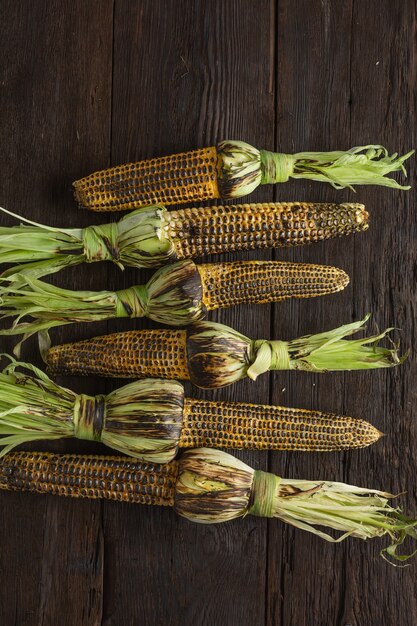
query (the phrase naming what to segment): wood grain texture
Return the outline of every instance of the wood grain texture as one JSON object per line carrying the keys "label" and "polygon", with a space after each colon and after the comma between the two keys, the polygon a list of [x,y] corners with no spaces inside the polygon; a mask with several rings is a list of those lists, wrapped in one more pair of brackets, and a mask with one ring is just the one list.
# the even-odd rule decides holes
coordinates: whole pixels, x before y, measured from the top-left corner
{"label": "wood grain texture", "polygon": [[[414,3],[374,2],[298,2],[296,13],[293,2],[279,2],[277,65],[277,144],[282,150],[323,149],[380,143],[392,150],[405,151],[410,150],[416,98],[416,13]],[[287,337],[298,331],[306,333],[352,321],[372,312],[371,328],[395,325],[402,330],[400,337],[405,350],[415,346],[414,317],[415,302],[416,219],[409,209],[416,192],[398,193],[382,188],[358,188],[357,193],[339,192],[314,183],[286,185],[286,199],[305,197],[329,201],[342,197],[364,202],[370,213],[370,229],[365,235],[294,251],[290,259],[314,262],[318,260],[343,267],[351,277],[351,286],[336,297],[318,300],[313,308],[304,302],[291,304],[282,327]],[[281,563],[270,558],[268,576],[268,624],[337,624],[341,626],[391,623],[414,624],[417,616],[415,578],[411,568],[402,570],[387,567],[377,554],[384,545],[384,540],[368,543],[352,540],[340,545],[328,544],[290,528],[285,529],[270,522],[269,553],[281,555]],[[278,473],[300,477],[337,479],[359,485],[389,489],[394,493],[409,492],[400,499],[407,510],[415,515],[417,510],[413,473],[415,462],[412,451],[415,438],[415,387],[412,376],[416,366],[415,355],[411,354],[404,367],[394,370],[314,376],[283,376],[284,397],[274,390],[274,399],[308,408],[319,405],[322,410],[337,406],[343,413],[368,419],[388,436],[369,449],[336,455],[306,456],[299,454],[273,455],[270,468]],[[410,184],[415,184],[415,159],[409,164]],[[303,601],[295,590],[303,589]],[[278,199],[282,198],[283,190],[278,189]]]}
{"label": "wood grain texture", "polygon": [[[158,3],[147,0],[138,4],[122,1],[115,6],[113,111],[112,126],[112,163],[183,151],[199,145],[213,145],[221,137],[243,138],[249,126],[253,142],[272,147],[274,124],[274,99],[268,88],[270,75],[269,40],[263,36],[269,27],[269,2],[262,0],[256,8],[246,2],[208,3],[172,0]],[[207,528],[177,519],[172,512],[148,510],[146,517],[140,509],[116,510],[104,507],[105,536],[113,537],[115,542],[120,533],[129,540],[106,558],[105,573],[118,581],[119,601],[105,604],[104,621],[110,625],[137,623],[172,624],[208,624],[263,623],[265,616],[265,576],[266,524],[259,524],[249,518],[239,523]],[[247,308],[243,317],[239,307],[210,316],[251,335],[269,335],[269,307]],[[213,393],[206,393],[186,385],[187,392],[197,397],[236,400],[247,397],[260,402],[268,397],[268,377],[255,386],[243,384]],[[265,469],[266,458],[253,453],[241,454],[246,461]],[[126,286],[139,271],[114,277]],[[255,199],[271,200],[271,190],[261,190]],[[259,56],[266,60],[255,73]],[[136,327],[150,326],[149,322],[137,322]],[[131,602],[140,595],[142,602]],[[260,564],[254,570],[253,561]],[[120,322],[111,326],[121,328]]]}
{"label": "wood grain texture", "polygon": [[[0,205],[40,222],[77,226],[91,223],[90,217],[79,212],[72,198],[71,181],[93,166],[96,152],[110,154],[110,132],[113,6],[111,1],[96,3],[80,1],[65,3],[58,0],[41,0],[35,3],[4,1],[0,3],[0,20],[3,27],[0,69],[0,132],[1,142]],[[25,626],[59,624],[101,624],[103,598],[103,546],[100,503],[90,502],[81,507],[41,497],[26,500],[6,499],[2,492],[0,508],[0,612],[2,624]],[[81,272],[64,273],[59,280],[68,286],[93,288],[94,275],[85,270]],[[38,351],[34,340],[23,350],[24,359],[40,363]],[[48,447],[57,450],[86,448],[71,442]],[[85,381],[77,381],[81,392],[92,386]],[[59,329],[53,340],[64,340],[65,331]],[[12,341],[2,340],[2,352],[11,347]],[[101,381],[94,381],[98,394],[104,386]],[[1,225],[14,223],[1,215]]]}
{"label": "wood grain texture", "polygon": [[[245,139],[257,147],[284,151],[321,150],[380,142],[394,152],[414,148],[417,87],[417,11],[413,0],[379,0],[335,2],[328,0],[231,0],[226,2],[183,0],[17,1],[3,0],[0,5],[3,32],[0,65],[0,204],[37,221],[72,226],[108,221],[115,217],[79,211],[72,197],[71,181],[107,165],[210,145],[223,138]],[[0,610],[2,625],[164,625],[370,626],[390,624],[413,626],[417,622],[416,563],[405,569],[392,569],[378,556],[384,540],[367,543],[352,539],[336,546],[277,522],[251,518],[217,526],[194,525],[168,510],[106,502],[75,502],[26,494],[0,493]],[[251,201],[364,201],[372,218],[368,233],[297,249],[231,255],[230,259],[259,258],[334,264],[349,272],[352,284],[341,293],[324,298],[219,311],[209,317],[229,325],[251,337],[291,338],[346,323],[373,312],[371,328],[398,325],[404,349],[415,347],[415,288],[417,273],[417,241],[416,194],[371,187],[358,189],[356,194],[298,180],[276,188],[264,187],[252,194]],[[400,370],[319,376],[300,372],[276,373],[210,393],[186,386],[188,395],[210,399],[270,403],[340,412],[369,420],[389,436],[371,448],[344,454],[237,453],[248,464],[292,477],[333,479],[405,493],[400,499],[409,513],[417,516],[415,481],[416,450],[416,358],[413,352]],[[150,273],[97,264],[61,273],[53,281],[72,288],[119,289],[143,281]],[[156,327],[150,322],[120,320],[53,330],[54,343],[130,328]],[[101,393],[121,385],[121,381],[61,378],[59,382],[83,392]],[[68,441],[31,447],[61,451],[105,451],[103,446]],[[24,358],[40,363],[34,340],[24,349]],[[411,184],[415,184],[415,157],[409,164]],[[13,223],[1,215],[1,224]]]}

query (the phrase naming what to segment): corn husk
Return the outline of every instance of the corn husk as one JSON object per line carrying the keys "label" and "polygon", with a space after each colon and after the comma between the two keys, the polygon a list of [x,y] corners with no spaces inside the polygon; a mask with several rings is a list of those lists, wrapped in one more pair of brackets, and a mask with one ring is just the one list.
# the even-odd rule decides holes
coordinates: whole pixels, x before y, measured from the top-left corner
{"label": "corn husk", "polygon": [[[408,536],[417,540],[417,520],[405,517],[399,508],[392,507],[389,501],[395,495],[382,491],[358,487],[339,482],[286,479],[264,472],[254,470],[241,461],[219,450],[198,449],[185,452],[179,462],[179,471],[175,493],[174,507],[179,514],[194,522],[213,523],[228,521],[250,514],[262,517],[276,518],[286,523],[316,535],[330,542],[338,543],[351,536],[365,540],[388,535],[392,544],[381,552],[402,562],[414,555],[416,551],[409,555],[397,555],[397,549]],[[340,535],[334,536],[324,529],[336,530]]]}
{"label": "corn husk", "polygon": [[[34,333],[74,322],[89,322],[122,317],[138,318],[146,316],[158,322],[180,326],[186,325],[202,317],[205,311],[202,301],[202,288],[198,271],[193,261],[182,261],[159,269],[146,284],[114,292],[75,291],[60,288],[23,274],[3,279],[0,283],[0,299],[2,318],[16,317],[10,329],[1,330],[0,335],[24,335],[23,341]],[[15,354],[19,354],[21,342],[15,348]],[[27,317],[32,317],[34,321],[22,321]]]}
{"label": "corn husk", "polygon": [[22,443],[38,440],[50,440],[73,437],[99,441],[113,449],[137,458],[145,458],[150,461],[167,462],[175,456],[182,427],[184,392],[182,385],[174,381],[147,379],[129,384],[105,396],[92,397],[78,394],[55,383],[39,369],[30,364],[19,363],[13,359],[0,375],[0,436],[1,456]]}
{"label": "corn husk", "polygon": [[285,183],[291,178],[312,180],[329,183],[336,189],[349,188],[353,190],[355,185],[381,185],[396,189],[408,190],[411,186],[403,186],[387,175],[399,171],[406,175],[404,163],[415,151],[411,151],[400,157],[396,153],[389,155],[387,149],[378,145],[359,146],[346,151],[318,152],[304,152],[292,154],[276,153],[257,149],[243,141],[227,140],[218,144],[218,185],[221,198],[237,198],[248,194],[255,190],[260,184]]}
{"label": "corn husk", "polygon": [[310,335],[289,341],[251,340],[237,331],[221,324],[205,321],[197,322],[187,329],[187,347],[188,367],[191,381],[198,386],[205,388],[212,388],[225,386],[247,377],[255,380],[260,375],[268,371],[279,370],[297,370],[321,373],[332,371],[348,371],[391,367],[402,363],[407,355],[400,357],[398,353],[398,346],[386,347],[378,345],[393,329],[389,328],[382,332],[372,336],[349,341],[344,339],[362,330],[370,316],[368,314],[364,319],[326,332]]}
{"label": "corn husk", "polygon": [[17,215],[0,207],[0,210],[26,223],[21,226],[0,228],[0,263],[19,263],[2,273],[5,278],[21,273],[37,278],[57,272],[64,268],[79,264],[83,262],[111,261],[122,269],[127,266],[134,267],[156,267],[176,257],[174,245],[166,233],[165,209],[161,204],[143,208],[132,212],[115,223],[111,223],[79,229],[69,229],[55,228],[37,223]]}

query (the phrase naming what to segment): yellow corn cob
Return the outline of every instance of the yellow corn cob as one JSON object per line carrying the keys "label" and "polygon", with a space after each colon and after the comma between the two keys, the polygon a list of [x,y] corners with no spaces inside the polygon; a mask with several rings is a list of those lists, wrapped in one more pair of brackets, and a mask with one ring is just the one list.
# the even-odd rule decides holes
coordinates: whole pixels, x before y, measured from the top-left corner
{"label": "yellow corn cob", "polygon": [[[115,292],[104,291],[100,292],[65,290],[21,274],[0,280],[0,318],[18,317],[9,329],[0,330],[0,335],[14,335],[23,334],[26,338],[35,332],[68,323],[123,317],[136,318],[147,316],[155,321],[174,326],[185,326],[204,317],[206,311],[241,304],[276,302],[290,298],[306,298],[338,292],[348,284],[350,278],[344,271],[335,267],[271,261],[249,261],[195,265],[193,261],[187,259],[159,269],[145,285],[135,286]],[[25,317],[34,317],[33,321],[25,321]]]}
{"label": "yellow corn cob", "polygon": [[359,419],[300,409],[232,402],[217,402],[185,398],[183,386],[179,382],[156,379],[143,379],[124,386],[107,395],[91,396],[75,393],[54,383],[44,373],[30,365],[12,361],[0,375],[0,445],[5,451],[27,441],[76,437],[82,439],[100,441],[109,447],[147,461],[166,462],[173,459],[179,448],[195,446],[314,451],[329,451],[367,446],[379,439],[381,433],[369,423]]}
{"label": "yellow corn cob", "polygon": [[198,266],[202,289],[202,300],[206,310],[231,307],[240,304],[255,304],[281,301],[291,298],[306,298],[338,292],[346,287],[349,282],[349,277],[344,271],[334,267],[286,262],[262,261],[235,261],[237,262],[203,264]]}
{"label": "yellow corn cob", "polygon": [[347,151],[337,151],[321,153],[299,153],[292,155],[259,150],[241,141],[224,141],[217,146],[118,166],[94,173],[80,180],[74,182],[75,196],[80,205],[96,211],[111,211],[132,209],[155,203],[168,205],[222,198],[237,198],[249,194],[261,184],[284,183],[291,178],[303,178],[326,182],[339,189],[357,184],[383,185],[399,189],[408,189],[386,175],[397,170],[405,173],[404,162],[413,152],[400,157],[396,154],[390,156],[385,148],[378,146],[357,147]]}
{"label": "yellow corn cob", "polygon": [[[158,267],[168,262],[216,253],[300,245],[307,244],[366,230],[368,226],[368,214],[362,204],[292,203],[265,203],[255,204],[192,208],[169,212],[161,205],[150,206],[135,210],[118,221],[79,229],[58,229],[31,222],[27,225],[0,228],[0,263],[18,263],[2,273],[2,277],[10,277],[19,274],[37,278],[83,262],[111,261],[120,267]],[[11,213],[15,218],[26,221],[23,217]],[[10,214],[10,212],[0,207],[0,211]]]}
{"label": "yellow corn cob", "polygon": [[315,411],[274,406],[258,405],[246,403],[205,401],[186,398],[184,403],[183,424],[178,445],[183,448],[206,447],[242,449],[316,451],[334,451],[366,447],[379,439],[382,435],[377,429],[367,422],[353,418]]}
{"label": "yellow corn cob", "polygon": [[122,333],[116,333],[78,342],[54,346],[47,351],[45,358],[49,372],[55,375],[66,374],[94,375],[127,378],[141,378],[146,377],[179,380],[189,380],[189,374],[186,344],[187,340],[187,330],[158,330],[129,331]]}

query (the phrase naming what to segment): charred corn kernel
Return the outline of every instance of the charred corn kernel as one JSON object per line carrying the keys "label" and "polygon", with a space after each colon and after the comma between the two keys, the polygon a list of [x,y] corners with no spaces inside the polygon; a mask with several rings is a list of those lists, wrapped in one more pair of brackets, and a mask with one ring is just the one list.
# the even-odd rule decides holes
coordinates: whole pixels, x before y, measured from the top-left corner
{"label": "charred corn kernel", "polygon": [[70,343],[50,348],[47,352],[45,358],[49,371],[53,374],[61,374],[66,373],[84,375],[92,375],[127,378],[138,378],[147,377],[185,380],[189,378],[186,347],[187,335],[186,331],[180,330],[161,330],[128,331],[123,333],[116,333],[74,343]]}
{"label": "charred corn kernel", "polygon": [[12,361],[0,375],[0,444],[3,448],[0,456],[20,444],[28,441],[76,437],[80,439],[100,441],[109,447],[139,459],[155,462],[168,462],[176,455],[178,448],[197,445],[263,449],[294,450],[335,450],[366,446],[377,440],[381,433],[365,421],[318,412],[262,405],[185,399],[183,386],[179,382],[156,379],[145,379],[133,382],[106,395],[90,396],[75,393],[56,384],[36,367]]}
{"label": "charred corn kernel", "polygon": [[306,244],[363,231],[368,229],[368,214],[363,205],[350,203],[342,204],[314,203],[293,203],[265,203],[207,207],[175,210],[164,215],[169,223],[165,228],[165,236],[173,242],[177,258],[191,258],[211,254],[256,249],[294,246]]}
{"label": "charred corn kernel", "polygon": [[217,184],[217,152],[215,146],[178,154],[122,165],[95,173],[74,183],[75,197],[81,205],[97,211],[111,211],[138,208],[148,204],[161,203],[168,205],[180,203],[200,201],[220,197]]}
{"label": "charred corn kernel", "polygon": [[286,262],[263,261],[237,262],[204,264],[198,267],[203,291],[202,298],[205,307],[208,311],[219,308],[225,308],[244,303],[249,304],[267,303],[285,300],[291,298],[308,298],[337,292],[342,290],[349,284],[349,277],[343,270],[334,267]]}
{"label": "charred corn kernel", "polygon": [[[204,317],[206,310],[228,307],[243,303],[268,303],[295,297],[312,297],[341,291],[350,280],[345,272],[335,267],[270,261],[253,261],[196,265],[190,260],[183,260],[171,265],[160,268],[146,284],[132,287],[114,292],[75,291],[64,289],[21,275],[0,279],[0,319],[17,316],[15,322],[7,329],[0,330],[0,335],[24,335],[23,341],[33,333],[71,322],[94,321],[123,317],[136,318],[145,316],[155,321],[174,326],[185,326]],[[34,321],[26,321],[25,317],[32,317]],[[15,351],[18,355],[21,341]]]}
{"label": "charred corn kernel", "polygon": [[186,398],[184,406],[183,423],[179,444],[183,448],[204,447],[244,449],[315,451],[333,451],[365,447],[380,439],[381,433],[369,423],[349,417],[341,417],[334,414],[307,410],[282,407],[229,402],[229,403],[190,399]]}
{"label": "charred corn kernel", "polygon": [[[368,214],[362,204],[288,203],[266,203],[183,209],[169,212],[160,204],[138,209],[121,218],[118,222],[86,227],[82,229],[58,229],[31,222],[27,225],[0,228],[0,263],[19,263],[3,272],[3,278],[19,274],[37,278],[83,262],[111,261],[120,267],[156,267],[172,261],[210,254],[256,249],[300,245],[366,230],[368,226]],[[21,216],[10,214],[20,220],[27,221]],[[11,213],[0,208],[4,213]]]}
{"label": "charred corn kernel", "polygon": [[[185,452],[178,461],[172,461],[166,465],[139,463],[125,457],[110,457],[29,452],[12,453],[0,459],[0,489],[75,497],[98,498],[145,504],[172,506],[177,513],[191,521],[203,523],[218,523],[232,520],[247,515],[278,519],[331,542],[340,541],[348,537],[356,537],[364,540],[388,535],[392,544],[382,551],[392,558],[403,561],[413,555],[397,555],[396,550],[406,537],[417,538],[417,520],[406,517],[398,507],[392,507],[389,501],[396,496],[386,492],[354,486],[339,482],[286,479],[268,472],[255,470],[238,459],[222,451],[202,448]],[[327,533],[327,528],[339,532],[339,537]]]}
{"label": "charred corn kernel", "polygon": [[0,489],[35,492],[43,494],[47,493],[56,495],[94,499],[98,498],[142,504],[173,506],[174,500],[174,490],[178,473],[177,463],[161,464],[138,462],[129,457],[119,457],[92,455],[87,456],[70,454],[60,455],[49,453],[25,452],[14,452],[0,458]]}
{"label": "charred corn kernel", "polygon": [[81,206],[97,211],[111,211],[137,208],[152,203],[176,204],[220,198],[238,198],[249,194],[261,184],[284,183],[293,177],[326,182],[339,189],[359,184],[383,185],[398,189],[409,189],[386,175],[399,170],[406,174],[404,161],[412,155],[413,150],[400,158],[396,153],[390,156],[383,146],[361,146],[345,151],[296,153],[292,155],[261,150],[241,141],[227,140],[214,147],[113,167],[96,173],[74,182],[75,196]]}
{"label": "charred corn kernel", "polygon": [[50,348],[44,356],[50,371],[56,374],[74,374],[140,378],[149,376],[172,379],[190,379],[195,385],[205,388],[223,387],[247,376],[254,380],[262,373],[275,370],[300,370],[314,372],[384,368],[401,364],[405,357],[398,354],[398,348],[392,341],[389,349],[379,344],[392,328],[375,335],[348,341],[344,339],[362,330],[370,316],[366,316],[363,320],[314,335],[309,335],[289,341],[251,339],[224,325],[206,321],[196,323],[185,330],[142,330],[123,332]]}

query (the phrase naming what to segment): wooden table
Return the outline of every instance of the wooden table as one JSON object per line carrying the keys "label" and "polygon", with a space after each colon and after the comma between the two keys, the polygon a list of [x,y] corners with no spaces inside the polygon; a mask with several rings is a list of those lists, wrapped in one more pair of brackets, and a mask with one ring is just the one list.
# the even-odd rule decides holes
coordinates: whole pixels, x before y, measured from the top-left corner
{"label": "wooden table", "polygon": [[[0,11],[2,28],[0,70],[0,204],[29,218],[54,225],[81,226],[110,219],[76,209],[70,182],[92,171],[114,164],[215,143],[222,138],[242,138],[259,147],[284,151],[325,150],[378,142],[402,153],[416,146],[417,18],[413,0],[322,0],[233,1],[139,0],[1,0]],[[392,568],[378,556],[385,540],[367,543],[352,539],[336,546],[280,523],[253,518],[211,527],[190,524],[169,510],[95,501],[78,501],[24,494],[0,493],[0,621],[4,626],[145,625],[241,626],[246,625],[340,626],[411,625],[417,624],[416,563],[405,569]],[[262,187],[250,200],[364,201],[372,217],[368,233],[309,247],[244,257],[328,263],[345,268],[352,283],[343,293],[318,299],[267,306],[241,307],[210,316],[252,336],[289,338],[346,323],[373,312],[371,328],[397,325],[405,351],[415,345],[417,242],[416,194],[381,188],[358,188],[357,195],[320,184],[294,181],[276,188]],[[283,372],[208,394],[186,387],[195,396],[316,408],[367,418],[388,436],[369,449],[342,454],[239,453],[247,463],[291,477],[331,479],[403,493],[400,501],[411,515],[417,515],[415,482],[417,437],[416,357],[414,352],[400,369],[324,376]],[[146,275],[97,263],[60,274],[59,285],[77,288],[123,288]],[[85,338],[112,330],[143,326],[124,321],[64,328],[53,332],[54,343]],[[102,393],[122,382],[80,379],[59,379],[78,391]],[[106,452],[105,448],[71,441],[33,446],[40,450]],[[23,358],[41,363],[34,340],[24,349]],[[409,164],[410,182],[415,185],[415,157]],[[2,225],[14,222],[1,216]],[[2,340],[2,350],[12,344]]]}

